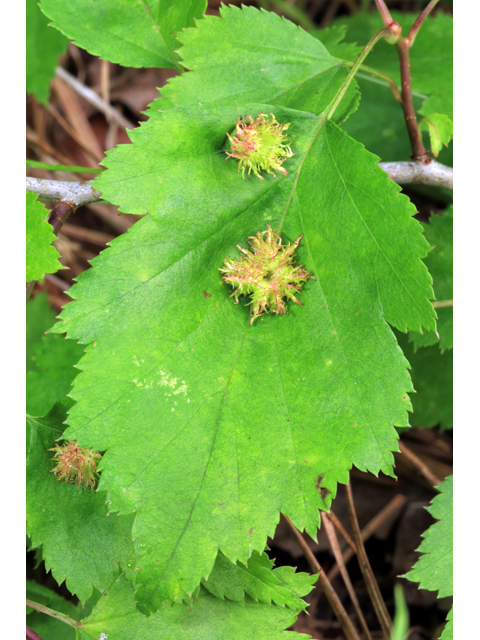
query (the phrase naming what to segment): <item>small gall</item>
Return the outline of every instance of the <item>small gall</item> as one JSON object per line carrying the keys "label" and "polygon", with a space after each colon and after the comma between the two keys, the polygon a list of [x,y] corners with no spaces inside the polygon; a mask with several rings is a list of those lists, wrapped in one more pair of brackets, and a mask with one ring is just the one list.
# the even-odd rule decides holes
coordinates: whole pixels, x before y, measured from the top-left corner
{"label": "small gall", "polygon": [[251,316],[250,324],[265,311],[277,314],[285,314],[288,300],[293,300],[296,304],[302,305],[295,296],[300,290],[308,278],[315,279],[301,265],[294,266],[294,253],[300,242],[302,235],[294,242],[287,245],[282,245],[282,240],[268,225],[267,230],[260,232],[254,237],[250,237],[252,252],[237,245],[243,256],[240,261],[233,259],[225,258],[223,268],[218,268],[223,274],[222,279],[232,286],[234,290],[230,297],[234,297],[236,305],[240,295],[251,295]]}
{"label": "small gall", "polygon": [[277,122],[274,115],[270,114],[273,119],[269,120],[267,115],[261,113],[254,119],[249,115],[238,117],[235,133],[233,137],[227,132],[228,138],[230,142],[231,152],[226,152],[227,158],[232,157],[238,160],[238,171],[242,170],[242,175],[245,180],[245,170],[248,169],[248,177],[252,171],[260,180],[264,179],[259,172],[264,171],[274,176],[280,170],[285,177],[287,170],[281,166],[284,161],[294,155],[287,143],[287,137],[284,131],[289,127],[290,123],[281,124]]}
{"label": "small gall", "polygon": [[55,451],[55,455],[50,459],[54,461],[58,464],[50,471],[55,475],[57,480],[63,480],[68,483],[75,483],[79,487],[89,487],[93,490],[96,480],[99,476],[96,465],[102,457],[101,453],[95,452],[88,448],[79,447],[75,441],[69,441],[63,445],[57,445],[48,451]]}

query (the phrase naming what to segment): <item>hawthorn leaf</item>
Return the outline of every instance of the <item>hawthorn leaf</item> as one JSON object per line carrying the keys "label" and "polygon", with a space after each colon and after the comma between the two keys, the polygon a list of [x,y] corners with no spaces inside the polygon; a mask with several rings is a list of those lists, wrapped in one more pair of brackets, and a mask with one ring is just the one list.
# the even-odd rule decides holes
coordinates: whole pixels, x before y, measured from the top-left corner
{"label": "hawthorn leaf", "polygon": [[174,34],[187,26],[193,26],[195,18],[200,19],[206,8],[207,0],[190,0],[186,3],[175,0],[69,0],[68,4],[60,0],[42,0],[40,7],[51,21],[51,24],[82,48],[92,54],[114,63],[129,67],[160,67],[181,70],[175,50],[178,44]]}
{"label": "hawthorn leaf", "polygon": [[37,195],[27,191],[26,194],[26,281],[42,279],[46,273],[54,273],[63,267],[59,261],[59,254],[52,244],[56,239],[51,226],[46,219],[50,213],[42,203],[37,201]]}
{"label": "hawthorn leaf", "polygon": [[[363,47],[351,42],[346,42],[345,40],[347,29],[347,25],[343,24],[338,24],[335,22],[328,27],[321,29],[311,29],[308,33],[320,41],[326,47],[330,54],[340,59],[351,61],[355,60],[361,52]],[[365,45],[368,40],[367,38]]]}
{"label": "hawthorn leaf", "polygon": [[[411,581],[419,584],[419,588],[438,592],[438,597],[441,598],[453,595],[453,474],[436,487],[440,493],[432,501],[431,505],[427,509],[438,522],[434,523],[423,535],[423,540],[418,550],[422,555],[411,570],[404,576]],[[453,631],[453,621],[445,628],[442,638],[451,636]],[[448,619],[452,620],[451,614]]]}
{"label": "hawthorn leaf", "polygon": [[[69,293],[78,300],[65,307],[59,329],[88,346],[72,394],[77,403],[70,412],[66,437],[105,453],[100,487],[108,492],[112,510],[137,514],[133,528],[138,560],[137,597],[145,607],[158,607],[162,602],[185,597],[211,572],[219,548],[229,560],[245,562],[254,549],[261,550],[277,524],[279,509],[315,537],[319,507],[327,508],[338,482],[347,482],[350,466],[391,474],[398,436],[393,426],[407,426],[408,392],[412,389],[405,361],[387,321],[401,329],[435,326],[430,276],[420,259],[429,251],[412,205],[376,163],[377,159],[325,118],[278,107],[278,122],[291,122],[293,158],[286,160],[287,176],[243,181],[234,161],[224,162],[225,129],[237,119],[234,107],[198,107],[168,110],[142,126],[132,145],[121,147],[108,158],[109,169],[102,175],[101,191],[124,210],[151,213],[93,261],[94,268],[81,275]],[[263,316],[251,327],[247,308],[233,304],[218,270],[226,256],[240,255],[235,246],[269,225],[291,241],[304,234],[298,250],[299,260],[316,279],[305,284],[302,307],[291,305],[284,317]],[[325,503],[317,488],[320,474],[328,497]],[[265,105],[248,105],[248,113],[266,111]]]}
{"label": "hawthorn leaf", "polygon": [[427,130],[430,138],[431,148],[433,155],[437,158],[443,146],[447,146],[451,140],[453,135],[453,124],[449,117],[443,114],[434,113],[419,121],[419,128]]}
{"label": "hawthorn leaf", "polygon": [[27,0],[26,5],[26,91],[35,95],[39,102],[48,105],[50,89],[50,81],[55,77],[55,70],[58,64],[58,57],[66,51],[68,41],[63,34],[48,25],[48,20],[39,8],[37,0]]}
{"label": "hawthorn leaf", "polygon": [[254,551],[248,562],[248,566],[242,563],[234,564],[221,553],[218,554],[214,567],[207,580],[202,580],[202,585],[214,596],[244,603],[246,594],[254,600],[269,604],[273,603],[295,609],[298,611],[306,609],[307,603],[300,598],[306,595],[313,589],[313,584],[317,581],[318,576],[305,573],[295,573],[294,567],[286,566],[273,569],[273,561],[269,559],[265,552],[261,553]]}
{"label": "hawthorn leaf", "polygon": [[82,621],[82,628],[79,632],[79,640],[103,637],[110,637],[116,640],[130,640],[135,637],[144,640],[156,640],[160,638],[181,638],[185,640],[253,640],[286,640],[295,636],[307,640],[311,637],[284,631],[295,622],[296,612],[285,607],[255,602],[247,596],[244,602],[234,602],[217,598],[209,594],[202,586],[198,597],[184,605],[175,604],[163,607],[156,613],[148,617],[139,612],[135,606],[133,586],[121,574],[100,600],[90,616]]}
{"label": "hawthorn leaf", "polygon": [[65,406],[58,402],[50,413],[42,418],[27,417],[27,425],[31,431],[26,468],[27,476],[27,533],[31,536],[33,549],[43,544],[42,553],[46,568],[60,584],[66,579],[66,587],[84,603],[91,595],[93,587],[103,590],[118,573],[119,564],[132,580],[133,574],[132,516],[108,516],[104,493],[90,491],[62,481],[57,481],[51,471],[55,465],[51,460],[53,454],[50,450],[61,436],[66,415]]}
{"label": "hawthorn leaf", "polygon": [[[434,248],[425,259],[425,263],[432,277],[436,300],[447,302],[453,300],[453,208],[449,207],[442,215],[431,215],[428,224],[424,224],[424,234],[427,240]],[[453,348],[453,305],[435,309],[438,315],[437,326],[437,332],[426,332],[422,334],[413,331],[409,335],[409,340],[414,343],[416,349],[420,347],[439,344],[441,352]]]}
{"label": "hawthorn leaf", "polygon": [[408,341],[407,337],[396,332],[398,341],[411,367],[411,378],[416,393],[411,395],[413,413],[410,419],[412,425],[421,428],[429,428],[439,425],[441,431],[453,428],[453,350],[447,350],[442,353],[438,345],[429,346],[415,351],[413,344]]}
{"label": "hawthorn leaf", "polygon": [[[271,111],[279,105],[319,114],[329,105],[349,71],[340,59],[331,56],[321,42],[290,21],[273,13],[250,7],[220,6],[221,17],[205,16],[196,29],[187,29],[177,36],[183,45],[179,52],[184,67],[195,72],[171,79],[162,90],[162,97],[154,101],[147,112],[150,117],[155,117],[157,109],[163,110],[174,105],[183,107],[200,104],[236,106],[236,117],[247,114],[241,105],[245,103],[269,103]],[[333,119],[339,124],[357,109],[359,96],[353,81]]]}

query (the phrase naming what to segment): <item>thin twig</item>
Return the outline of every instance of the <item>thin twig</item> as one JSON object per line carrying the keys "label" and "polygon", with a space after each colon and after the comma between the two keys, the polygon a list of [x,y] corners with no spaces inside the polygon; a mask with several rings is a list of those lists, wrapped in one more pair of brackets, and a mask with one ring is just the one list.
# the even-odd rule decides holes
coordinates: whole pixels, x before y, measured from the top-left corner
{"label": "thin twig", "polygon": [[349,594],[364,633],[367,640],[372,640],[371,635],[362,612],[352,584],[343,560],[341,551],[334,527],[327,513],[322,513],[322,522],[330,544],[331,548],[340,570],[345,585]]}
{"label": "thin twig", "polygon": [[[361,531],[361,537],[363,542],[369,539],[374,532],[397,511],[404,505],[407,500],[405,496],[398,494],[375,516],[367,524]],[[357,551],[351,551],[351,548],[347,548],[342,557],[345,565]],[[330,581],[333,581],[339,572],[339,568],[336,564],[329,572],[327,576]]]}
{"label": "thin twig", "polygon": [[379,13],[382,19],[384,26],[388,28],[393,21],[389,11],[384,1],[385,0],[375,0],[376,5]]}
{"label": "thin twig", "polygon": [[405,457],[428,481],[435,489],[442,482],[442,478],[438,477],[413,451],[402,442],[399,442],[400,451]]}
{"label": "thin twig", "polygon": [[341,534],[353,552],[353,553],[357,553],[355,544],[345,529],[340,521],[333,512],[331,509],[328,515],[329,518]]}
{"label": "thin twig", "polygon": [[57,67],[55,74],[63,80],[81,96],[105,115],[108,120],[113,120],[121,127],[130,129],[134,129],[136,125],[126,118],[110,105],[105,102],[98,94],[88,87],[83,84],[61,67]]}
{"label": "thin twig", "polygon": [[429,164],[423,164],[419,161],[395,162],[382,162],[377,164],[385,171],[393,181],[401,185],[406,184],[421,184],[445,188],[453,190],[453,169],[432,159]]}
{"label": "thin twig", "polygon": [[302,550],[314,573],[318,574],[318,581],[334,612],[342,628],[347,640],[361,640],[335,591],[320,565],[302,535],[286,515],[284,517],[295,536]]}
{"label": "thin twig", "polygon": [[26,640],[42,640],[42,638],[27,626],[26,629]]}
{"label": "thin twig", "polygon": [[453,300],[442,300],[438,301],[439,300],[432,302],[432,306],[435,308],[453,307]]}
{"label": "thin twig", "polygon": [[86,182],[60,181],[32,178],[27,176],[26,181],[26,190],[39,194],[40,197],[47,200],[67,200],[73,202],[77,207],[87,204],[100,201],[102,196],[90,183]]}
{"label": "thin twig", "polygon": [[426,18],[437,4],[439,0],[431,0],[421,13],[419,17],[415,21],[410,30],[406,39],[410,48],[412,46],[419,31],[423,23]]}
{"label": "thin twig", "polygon": [[357,549],[359,565],[365,580],[366,585],[379,622],[386,639],[390,638],[392,630],[392,622],[379,588],[374,574],[372,570],[364,547],[358,522],[353,501],[353,497],[350,482],[346,486],[347,501],[349,513]]}

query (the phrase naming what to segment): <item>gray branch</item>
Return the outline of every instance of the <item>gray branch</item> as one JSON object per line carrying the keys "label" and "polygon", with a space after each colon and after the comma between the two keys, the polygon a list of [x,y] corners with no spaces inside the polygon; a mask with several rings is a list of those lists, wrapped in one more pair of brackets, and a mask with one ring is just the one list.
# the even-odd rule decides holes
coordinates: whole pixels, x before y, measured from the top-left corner
{"label": "gray branch", "polygon": [[60,181],[27,177],[26,180],[26,189],[31,192],[38,194],[43,199],[50,200],[71,201],[78,207],[82,205],[88,204],[102,200],[102,195],[90,183],[86,182]]}
{"label": "gray branch", "polygon": [[[393,181],[399,184],[423,184],[451,189],[453,189],[453,169],[432,160],[427,166],[419,162],[397,162],[379,163],[380,167],[386,172]],[[102,195],[89,182],[76,182],[49,180],[26,177],[26,190],[39,194],[43,199],[56,200],[67,200],[73,202],[77,207],[102,200]]]}
{"label": "gray branch", "polygon": [[437,162],[434,159],[429,164],[425,165],[420,162],[411,161],[409,162],[382,162],[378,164],[389,176],[391,180],[401,185],[414,184],[421,184],[445,188],[453,190],[453,169]]}

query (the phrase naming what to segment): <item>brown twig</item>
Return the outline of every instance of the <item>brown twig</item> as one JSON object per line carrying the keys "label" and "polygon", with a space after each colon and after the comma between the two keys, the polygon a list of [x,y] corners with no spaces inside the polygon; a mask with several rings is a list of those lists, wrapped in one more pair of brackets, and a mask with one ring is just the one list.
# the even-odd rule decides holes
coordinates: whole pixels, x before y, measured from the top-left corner
{"label": "brown twig", "polygon": [[[369,522],[361,531],[361,538],[363,542],[369,539],[374,532],[397,511],[402,508],[407,500],[405,496],[398,494],[373,518]],[[344,564],[347,564],[356,551],[352,551],[349,547],[342,556]],[[339,572],[339,568],[336,564],[329,572],[327,576],[330,581],[333,581]]]}
{"label": "brown twig", "polygon": [[27,626],[26,629],[26,640],[42,640],[42,638]]}
{"label": "brown twig", "polygon": [[421,13],[412,26],[408,34],[407,39],[410,47],[413,44],[417,34],[423,23],[426,18],[437,4],[439,0],[431,0]]}
{"label": "brown twig", "polygon": [[343,562],[342,555],[335,529],[327,513],[322,513],[322,524],[329,540],[330,545],[346,587],[349,594],[364,633],[367,640],[372,640],[371,635],[362,612],[352,584],[345,566]]}
{"label": "brown twig", "polygon": [[331,509],[328,516],[331,521],[341,534],[349,546],[352,551],[356,554],[357,552],[355,544],[345,529],[340,521],[333,512]]}
{"label": "brown twig", "polygon": [[426,478],[431,485],[435,488],[442,482],[442,478],[439,477],[433,472],[430,469],[410,448],[400,441],[399,443],[400,451],[411,464]]}
{"label": "brown twig", "polygon": [[382,19],[384,26],[388,28],[393,21],[389,11],[384,1],[385,0],[375,0],[376,5],[379,13]]}
{"label": "brown twig", "polygon": [[361,640],[335,591],[315,556],[300,532],[293,524],[289,518],[284,515],[285,519],[295,536],[313,572],[318,574],[318,581],[338,620],[347,639],[348,640]]}
{"label": "brown twig", "polygon": [[356,544],[358,555],[357,554],[359,565],[361,570],[374,608],[385,638],[390,638],[392,630],[392,622],[387,609],[368,559],[362,539],[353,501],[353,497],[350,482],[346,486],[347,501],[350,519]]}

